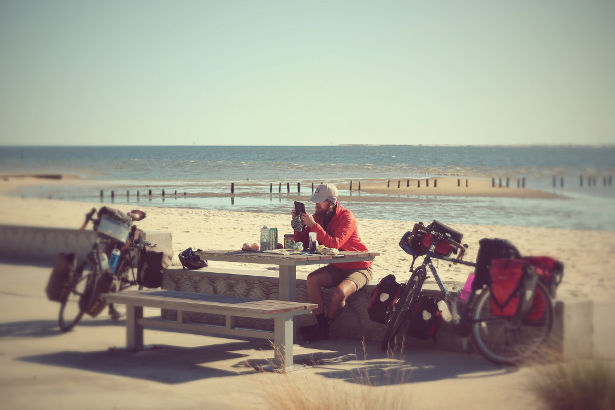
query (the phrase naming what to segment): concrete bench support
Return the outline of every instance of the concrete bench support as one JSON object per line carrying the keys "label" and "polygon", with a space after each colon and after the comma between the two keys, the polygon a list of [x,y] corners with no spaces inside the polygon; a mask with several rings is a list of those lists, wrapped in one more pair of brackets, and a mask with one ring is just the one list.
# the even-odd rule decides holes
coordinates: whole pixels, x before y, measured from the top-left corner
{"label": "concrete bench support", "polygon": [[[276,366],[281,371],[293,370],[293,317],[309,313],[318,306],[308,303],[272,300],[260,300],[187,292],[165,291],[124,291],[119,293],[109,293],[104,295],[107,302],[127,305],[126,343],[129,350],[141,350],[143,346],[143,332],[145,327],[166,330],[189,331],[207,334],[215,334],[243,338],[260,338],[273,340]],[[273,331],[235,327],[234,317],[243,317],[263,319],[273,319],[274,325]],[[225,324],[221,326],[187,321],[184,312],[207,313],[224,316]],[[178,311],[177,320],[143,317],[143,307],[171,309]]]}

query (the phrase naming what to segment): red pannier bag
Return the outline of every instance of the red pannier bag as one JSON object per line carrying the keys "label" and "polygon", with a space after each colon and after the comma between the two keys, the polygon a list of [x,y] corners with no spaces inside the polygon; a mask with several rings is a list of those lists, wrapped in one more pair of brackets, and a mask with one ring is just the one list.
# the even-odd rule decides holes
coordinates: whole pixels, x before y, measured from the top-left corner
{"label": "red pannier bag", "polygon": [[492,260],[490,268],[491,285],[490,289],[491,295],[491,313],[495,316],[504,316],[511,317],[518,314],[525,315],[532,307],[532,303],[537,276],[533,267],[528,262],[523,259],[515,259],[501,258]]}
{"label": "red pannier bag", "polygon": [[546,256],[532,256],[522,258],[533,266],[540,281],[542,282],[549,292],[551,297],[555,298],[557,289],[563,277],[563,263],[553,258]]}

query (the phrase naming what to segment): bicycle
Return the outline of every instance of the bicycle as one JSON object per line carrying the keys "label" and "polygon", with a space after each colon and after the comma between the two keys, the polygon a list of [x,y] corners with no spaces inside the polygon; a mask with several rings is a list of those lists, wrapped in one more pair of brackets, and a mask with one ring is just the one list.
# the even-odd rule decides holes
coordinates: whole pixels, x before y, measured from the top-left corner
{"label": "bicycle", "polygon": [[[409,316],[415,311],[425,281],[428,275],[427,267],[433,276],[440,290],[439,299],[444,301],[451,314],[455,333],[460,336],[467,336],[470,332],[474,346],[486,359],[499,364],[517,364],[532,355],[549,337],[553,323],[553,301],[548,291],[542,283],[536,282],[533,299],[542,302],[533,304],[526,313],[509,316],[500,316],[492,313],[491,304],[491,290],[489,286],[471,292],[466,303],[459,310],[460,299],[456,293],[449,292],[443,284],[432,262],[432,258],[476,268],[475,263],[462,260],[467,245],[463,245],[452,238],[450,233],[427,228],[420,223],[415,225],[413,232],[407,232],[400,244],[405,251],[414,257],[410,268],[411,276],[405,284],[398,300],[395,304],[382,343],[382,349],[386,350],[398,345],[397,336],[401,328],[409,322]],[[431,235],[431,242],[427,248],[420,246],[425,235]],[[420,256],[425,256],[421,264],[414,269],[415,260]],[[458,254],[456,258],[449,257],[453,251]],[[445,248],[437,253],[437,247]],[[529,319],[539,316],[539,320]]]}
{"label": "bicycle", "polygon": [[[96,239],[84,260],[78,265],[65,286],[68,291],[61,301],[58,322],[61,331],[66,332],[72,329],[81,319],[85,313],[96,316],[103,310],[106,304],[100,295],[105,292],[117,292],[137,284],[142,289],[140,277],[142,264],[147,246],[153,246],[145,240],[144,233],[131,223],[145,218],[145,213],[137,210],[131,211],[127,216],[109,208],[103,207],[98,211],[98,218],[94,218],[95,207],[88,213],[79,231],[82,232],[91,220],[97,234]],[[114,249],[120,249],[120,254],[116,269],[112,273],[104,262]],[[117,321],[122,315],[109,303],[109,313],[112,320]],[[113,219],[122,218],[119,222]],[[108,213],[115,214],[111,218]]]}

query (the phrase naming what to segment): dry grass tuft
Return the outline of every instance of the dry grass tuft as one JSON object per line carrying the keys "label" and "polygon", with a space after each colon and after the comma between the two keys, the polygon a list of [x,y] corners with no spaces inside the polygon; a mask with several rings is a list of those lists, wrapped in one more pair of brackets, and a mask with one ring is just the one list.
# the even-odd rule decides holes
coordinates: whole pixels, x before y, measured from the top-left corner
{"label": "dry grass tuft", "polygon": [[[345,410],[350,408],[354,410],[364,410],[382,408],[395,410],[404,409],[411,407],[407,391],[393,385],[407,383],[410,374],[404,371],[400,373],[396,367],[392,366],[396,370],[388,374],[386,368],[374,375],[366,366],[351,370],[351,378],[327,378],[322,375],[303,374],[300,372],[280,375],[281,379],[272,384],[268,384],[261,390],[264,401],[269,409],[276,410]],[[330,361],[313,360],[314,366],[334,364]],[[367,360],[367,349],[363,339],[362,360]],[[388,375],[390,376],[384,386],[378,386]],[[360,354],[354,354],[352,359],[359,359]]]}
{"label": "dry grass tuft", "polygon": [[598,358],[589,359],[577,359],[565,362],[561,361],[551,365],[544,366],[537,370],[532,382],[531,388],[537,396],[548,409],[567,410],[615,410],[615,362]]}

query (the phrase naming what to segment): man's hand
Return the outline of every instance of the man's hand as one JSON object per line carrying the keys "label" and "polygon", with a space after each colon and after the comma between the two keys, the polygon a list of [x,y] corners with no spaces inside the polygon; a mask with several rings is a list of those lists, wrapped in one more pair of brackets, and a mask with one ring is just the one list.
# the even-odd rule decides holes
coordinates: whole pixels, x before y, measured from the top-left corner
{"label": "man's hand", "polygon": [[308,228],[312,228],[315,224],[316,223],[312,215],[306,212],[301,215],[301,219],[303,224],[307,226]]}

